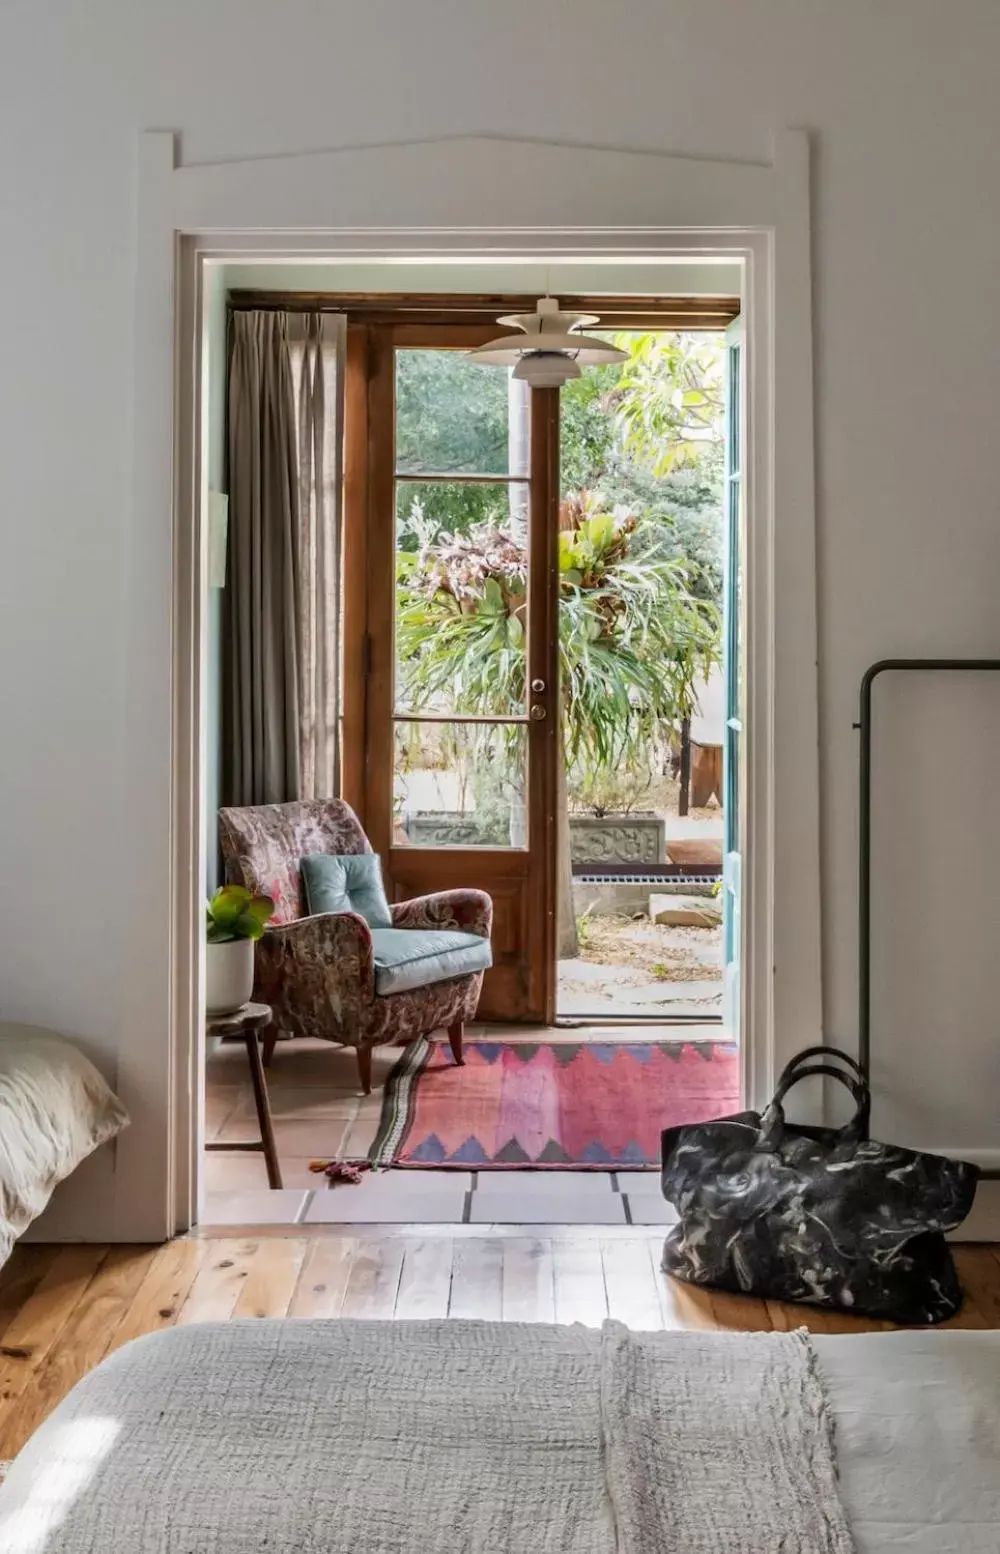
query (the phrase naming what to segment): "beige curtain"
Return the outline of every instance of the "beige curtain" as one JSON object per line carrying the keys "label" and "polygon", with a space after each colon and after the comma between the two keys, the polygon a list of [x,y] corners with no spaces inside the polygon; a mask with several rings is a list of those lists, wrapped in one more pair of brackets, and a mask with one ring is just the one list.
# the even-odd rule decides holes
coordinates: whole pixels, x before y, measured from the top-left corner
{"label": "beige curtain", "polygon": [[345,335],[343,315],[307,314],[288,321],[298,437],[300,601],[299,605],[300,797],[335,797],[340,788],[339,749],[341,608],[340,448],[342,443],[340,377]]}
{"label": "beige curtain", "polygon": [[225,602],[223,728],[223,801],[233,806],[335,794],[339,779],[338,747],[340,603],[338,365],[342,327],[319,316],[236,311],[231,322],[228,410],[229,505],[229,559]]}

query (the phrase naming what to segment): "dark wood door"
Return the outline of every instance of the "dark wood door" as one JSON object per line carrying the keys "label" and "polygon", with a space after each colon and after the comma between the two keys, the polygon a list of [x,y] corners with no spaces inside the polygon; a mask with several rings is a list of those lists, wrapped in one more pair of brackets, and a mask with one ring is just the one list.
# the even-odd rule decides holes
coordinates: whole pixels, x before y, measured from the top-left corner
{"label": "dark wood door", "polygon": [[494,900],[493,965],[485,980],[481,1014],[497,1020],[549,1021],[554,1017],[556,888],[558,391],[513,388],[505,369],[479,366],[464,353],[496,333],[496,326],[457,324],[362,325],[349,331],[346,435],[345,788],[385,865],[389,889],[397,899],[465,885],[485,889]]}

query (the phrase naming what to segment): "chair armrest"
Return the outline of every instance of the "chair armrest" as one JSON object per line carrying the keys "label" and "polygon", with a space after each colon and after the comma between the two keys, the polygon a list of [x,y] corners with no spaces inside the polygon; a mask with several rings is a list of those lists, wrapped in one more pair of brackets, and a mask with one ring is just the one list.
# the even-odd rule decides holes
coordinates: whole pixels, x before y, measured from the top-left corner
{"label": "chair armrest", "polygon": [[286,1002],[296,996],[296,989],[313,989],[318,981],[351,988],[356,996],[369,1000],[374,997],[373,949],[370,929],[364,918],[354,913],[324,913],[268,927],[257,945],[256,962],[257,985],[264,1002],[275,1003],[280,994]]}
{"label": "chair armrest", "polygon": [[493,906],[490,896],[481,890],[469,888],[459,888],[425,895],[393,905],[391,909],[394,927],[406,929],[448,929],[469,932],[488,939],[491,933]]}

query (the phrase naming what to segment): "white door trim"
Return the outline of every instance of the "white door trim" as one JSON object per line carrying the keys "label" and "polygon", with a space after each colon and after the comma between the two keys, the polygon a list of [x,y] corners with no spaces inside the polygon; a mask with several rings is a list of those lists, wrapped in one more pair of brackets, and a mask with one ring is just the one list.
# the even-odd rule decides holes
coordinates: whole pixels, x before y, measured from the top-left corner
{"label": "white door trim", "polygon": [[189,1225],[194,1213],[202,975],[200,892],[204,876],[202,703],[206,558],[205,483],[199,472],[203,406],[199,369],[206,265],[219,260],[419,257],[674,259],[716,257],[743,261],[746,280],[748,422],[746,583],[749,602],[743,1024],[746,1092],[753,1101],[767,1093],[777,1063],[821,1033],[820,911],[809,150],[805,133],[778,134],[772,163],[756,164],[476,137],[198,166],[177,165],[178,137],[157,131],[140,137],[135,327],[134,469],[129,568],[130,780],[137,798],[134,855],[141,865],[127,950],[120,1083],[135,1122],[119,1143],[115,1224],[119,1238],[157,1240]]}

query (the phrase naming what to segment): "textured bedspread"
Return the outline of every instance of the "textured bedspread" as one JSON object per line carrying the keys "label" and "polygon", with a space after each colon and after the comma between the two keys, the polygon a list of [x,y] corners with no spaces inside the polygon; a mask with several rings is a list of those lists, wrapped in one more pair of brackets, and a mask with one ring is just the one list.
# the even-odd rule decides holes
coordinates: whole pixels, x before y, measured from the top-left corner
{"label": "textured bedspread", "polygon": [[261,1549],[271,1554],[623,1554],[762,1554],[779,1546],[783,1554],[849,1554],[852,1545],[836,1490],[829,1424],[809,1344],[797,1335],[634,1334],[610,1322],[601,1333],[578,1328],[463,1322],[382,1323],[289,1321],[196,1326],[145,1339],[118,1352],[82,1382],[29,1443],[0,1491],[0,1550],[29,1554],[241,1554]]}

